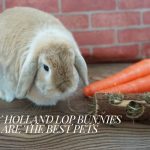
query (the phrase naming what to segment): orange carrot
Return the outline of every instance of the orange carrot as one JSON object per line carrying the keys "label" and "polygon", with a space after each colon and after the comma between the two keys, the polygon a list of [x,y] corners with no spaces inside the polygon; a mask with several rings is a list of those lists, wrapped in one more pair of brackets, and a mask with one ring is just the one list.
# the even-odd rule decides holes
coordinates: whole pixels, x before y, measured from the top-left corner
{"label": "orange carrot", "polygon": [[86,96],[92,96],[97,92],[101,90],[115,86],[121,84],[131,81],[136,79],[150,74],[150,59],[145,59],[128,67],[120,72],[117,73],[105,79],[98,81],[95,82],[90,84],[91,85],[86,86],[83,91]]}
{"label": "orange carrot", "polygon": [[107,93],[121,93],[125,94],[130,93],[137,93],[150,92],[150,75],[146,75],[148,76],[145,76],[141,78],[139,78],[137,79],[123,84],[113,87],[103,90],[102,90],[98,92]]}

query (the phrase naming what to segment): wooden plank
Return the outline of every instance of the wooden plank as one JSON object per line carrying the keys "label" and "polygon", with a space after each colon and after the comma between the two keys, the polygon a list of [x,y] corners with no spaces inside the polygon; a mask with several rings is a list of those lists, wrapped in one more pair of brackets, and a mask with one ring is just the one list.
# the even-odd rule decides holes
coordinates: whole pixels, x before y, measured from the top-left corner
{"label": "wooden plank", "polygon": [[67,150],[74,149],[72,150],[88,149],[92,149],[97,150],[102,149],[106,150],[107,149],[116,149],[114,150],[121,149],[129,149],[127,150],[134,149],[148,149],[150,148],[149,144],[150,140],[150,131],[149,127],[141,125],[134,125],[133,124],[134,128],[118,127],[101,127],[99,133],[95,134],[71,134],[73,133],[65,134],[42,134],[32,135],[34,134],[28,135],[10,135],[6,134],[0,136],[0,149],[4,150],[6,149],[25,150],[23,149],[29,150],[27,149],[38,150],[55,150],[53,149],[62,150]]}
{"label": "wooden plank", "polygon": [[[114,115],[118,114],[123,116],[122,119],[124,120],[128,120],[128,121],[132,119],[140,121],[141,123],[145,122],[148,124],[150,124],[150,117],[149,119],[150,113],[150,105],[148,101],[148,104],[145,98],[146,93],[144,94],[116,94],[118,93],[112,94],[100,93],[96,93],[94,96],[94,98],[92,98],[94,102],[95,108],[97,107],[97,114],[101,114],[105,112],[106,114],[110,114]],[[149,93],[147,93],[148,97],[146,98],[150,100],[149,95]],[[135,107],[136,105],[136,109]]]}
{"label": "wooden plank", "polygon": [[[8,134],[0,133],[0,150],[10,149],[17,150],[29,149],[36,150],[43,150],[58,149],[63,150],[75,149],[73,150],[82,149],[141,149],[150,149],[149,142],[150,144],[150,126],[145,124],[141,124],[135,121],[130,121],[130,123],[126,122],[119,124],[121,125],[112,126],[100,125],[98,128],[99,132],[95,134],[89,133],[91,134],[75,134],[71,133],[65,134],[67,133],[61,134],[23,134],[25,133],[19,134]],[[0,115],[27,115],[29,114],[33,116],[36,115],[40,115],[51,114],[55,115],[60,114],[60,115],[69,114],[79,115],[89,111],[89,101],[83,97],[80,87],[74,95],[63,102],[59,102],[56,107],[37,107],[27,100],[16,100],[11,103],[7,103],[3,101],[0,102]],[[100,64],[98,65],[89,65],[89,76],[91,81],[101,78],[120,70],[129,64]],[[0,124],[1,122],[0,128],[2,129],[4,126],[4,118],[0,118]]]}

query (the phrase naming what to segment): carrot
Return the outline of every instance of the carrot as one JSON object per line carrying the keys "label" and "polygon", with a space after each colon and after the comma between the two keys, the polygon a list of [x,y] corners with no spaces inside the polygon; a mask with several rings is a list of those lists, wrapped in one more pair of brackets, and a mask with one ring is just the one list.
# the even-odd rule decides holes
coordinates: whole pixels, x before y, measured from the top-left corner
{"label": "carrot", "polygon": [[101,90],[104,89],[108,88],[121,84],[131,81],[136,79],[147,75],[150,74],[150,59],[145,59],[141,61],[132,65],[121,71],[105,79],[98,81],[92,83],[84,88],[83,91],[86,96],[93,96],[96,92]]}
{"label": "carrot", "polygon": [[98,91],[100,92],[105,93],[121,93],[125,94],[130,93],[137,93],[150,92],[150,75],[148,75],[137,79],[123,84],[113,87],[103,90]]}

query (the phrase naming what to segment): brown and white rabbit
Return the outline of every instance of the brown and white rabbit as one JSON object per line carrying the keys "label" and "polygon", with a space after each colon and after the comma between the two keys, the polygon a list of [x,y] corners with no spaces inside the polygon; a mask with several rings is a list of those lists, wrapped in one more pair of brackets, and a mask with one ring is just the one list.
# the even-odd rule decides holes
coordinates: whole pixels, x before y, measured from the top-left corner
{"label": "brown and white rabbit", "polygon": [[4,11],[0,16],[0,98],[10,102],[16,98],[20,99],[27,98],[33,102],[38,105],[55,105],[60,99],[64,99],[76,90],[79,82],[79,76],[86,86],[88,83],[87,66],[72,35],[63,25],[60,21],[51,15],[36,9],[24,7],[17,7]]}

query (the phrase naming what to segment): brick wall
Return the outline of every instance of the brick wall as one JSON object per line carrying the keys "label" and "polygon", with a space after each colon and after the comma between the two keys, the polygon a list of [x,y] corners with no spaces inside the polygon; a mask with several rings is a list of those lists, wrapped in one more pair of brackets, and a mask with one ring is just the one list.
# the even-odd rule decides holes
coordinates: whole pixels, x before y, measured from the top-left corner
{"label": "brick wall", "polygon": [[147,57],[150,57],[150,0],[1,0],[0,7],[1,11],[11,7],[18,6],[28,6],[37,8],[53,14],[61,20],[73,33],[79,45],[80,45],[81,51],[88,62],[109,61],[126,61],[139,59]]}

